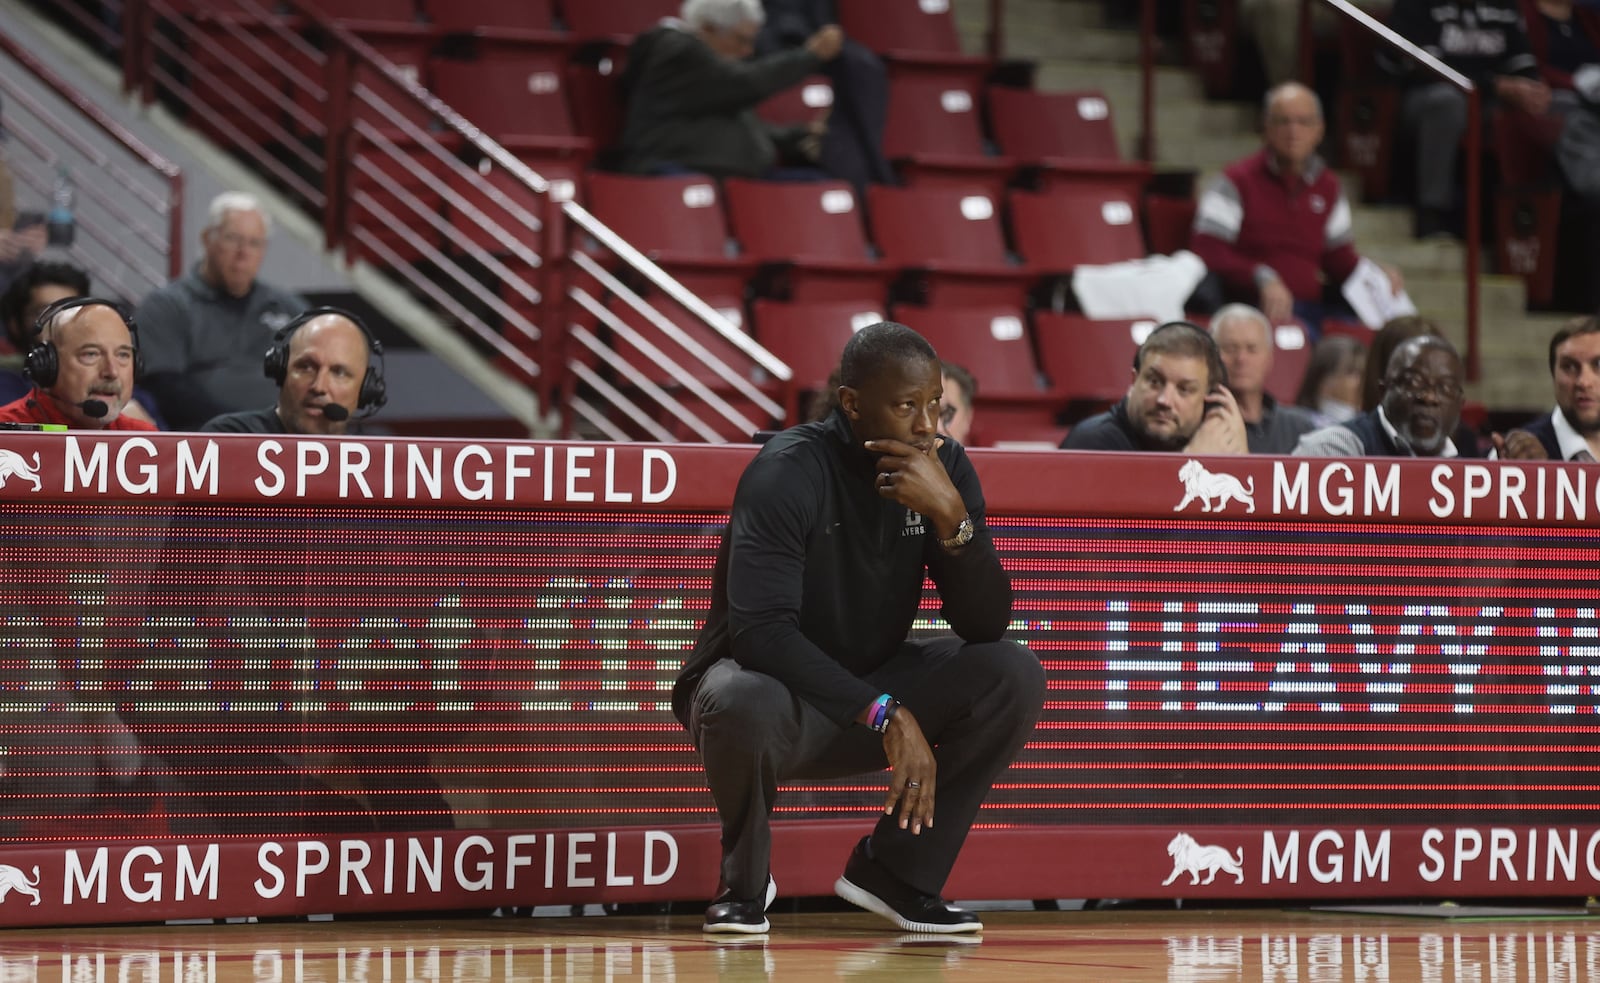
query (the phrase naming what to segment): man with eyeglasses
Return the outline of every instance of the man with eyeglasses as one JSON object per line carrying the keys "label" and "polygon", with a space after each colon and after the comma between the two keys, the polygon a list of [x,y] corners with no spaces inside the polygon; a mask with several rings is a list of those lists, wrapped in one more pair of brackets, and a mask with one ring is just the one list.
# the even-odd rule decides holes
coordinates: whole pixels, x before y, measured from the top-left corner
{"label": "man with eyeglasses", "polygon": [[195,430],[215,416],[272,404],[277,397],[275,386],[261,371],[262,354],[271,346],[275,333],[310,305],[293,292],[258,280],[270,233],[270,218],[254,195],[226,191],[211,202],[207,225],[201,234],[203,257],[191,272],[144,297],[135,314],[147,363],[146,387],[155,395],[164,417],[174,430]]}
{"label": "man with eyeglasses", "polygon": [[1340,457],[1385,456],[1456,457],[1460,452],[1449,437],[1458,425],[1464,396],[1462,360],[1445,338],[1427,335],[1404,340],[1393,352],[1384,375],[1380,403],[1375,409],[1351,420],[1305,434],[1294,449],[1294,455]]}

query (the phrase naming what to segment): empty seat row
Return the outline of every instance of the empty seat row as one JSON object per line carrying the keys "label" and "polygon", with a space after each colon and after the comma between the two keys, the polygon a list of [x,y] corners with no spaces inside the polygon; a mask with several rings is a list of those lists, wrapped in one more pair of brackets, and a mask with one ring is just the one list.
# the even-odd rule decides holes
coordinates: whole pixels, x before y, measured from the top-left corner
{"label": "empty seat row", "polygon": [[[1002,199],[954,189],[870,187],[864,210],[854,191],[843,182],[783,183],[730,180],[723,185],[697,177],[644,178],[596,173],[586,176],[586,204],[597,218],[688,283],[721,295],[739,292],[730,284],[748,281],[759,264],[772,268],[782,281],[776,292],[798,300],[883,298],[894,279],[911,276],[931,304],[1000,303],[1021,305],[1031,285],[1044,276],[1067,273],[1079,265],[1139,258],[1146,254],[1137,196],[1091,181],[1043,192],[1011,191]],[[1009,220],[1018,257],[1008,248],[1004,214]],[[729,233],[743,251],[729,254]]]}
{"label": "empty seat row", "polygon": [[[550,32],[576,43],[597,42],[624,43],[664,18],[678,16],[683,0],[316,0],[310,6],[324,16],[360,28],[429,27],[439,32],[468,33]],[[962,55],[957,29],[947,0],[837,0],[837,14],[847,36],[893,60],[915,63],[941,60],[953,64],[985,61]],[[254,16],[263,10],[278,15],[290,13],[292,8],[275,0],[168,0],[179,13],[213,16]]]}

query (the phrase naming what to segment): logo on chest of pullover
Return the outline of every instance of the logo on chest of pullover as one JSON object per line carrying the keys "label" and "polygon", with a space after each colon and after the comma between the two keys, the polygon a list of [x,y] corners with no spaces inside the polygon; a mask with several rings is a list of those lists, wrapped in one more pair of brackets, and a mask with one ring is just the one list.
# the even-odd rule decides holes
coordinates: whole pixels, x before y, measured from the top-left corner
{"label": "logo on chest of pullover", "polygon": [[905,525],[901,533],[902,537],[925,534],[924,520],[920,513],[908,510],[905,520]]}

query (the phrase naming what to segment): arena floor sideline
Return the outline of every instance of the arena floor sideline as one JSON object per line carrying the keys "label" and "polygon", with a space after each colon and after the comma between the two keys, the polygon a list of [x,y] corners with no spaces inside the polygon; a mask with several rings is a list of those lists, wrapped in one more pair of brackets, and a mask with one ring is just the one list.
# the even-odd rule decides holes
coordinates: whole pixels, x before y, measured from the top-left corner
{"label": "arena floor sideline", "polygon": [[1572,909],[1398,908],[1393,912],[1278,910],[986,911],[980,938],[900,935],[869,914],[776,914],[769,935],[725,942],[704,938],[693,916],[622,916],[306,922],[14,930],[0,933],[0,979],[5,983],[519,983],[526,981],[798,981],[1113,981],[1117,983],[1209,983],[1259,981],[1290,983],[1507,983],[1600,980],[1600,921],[1576,904]]}

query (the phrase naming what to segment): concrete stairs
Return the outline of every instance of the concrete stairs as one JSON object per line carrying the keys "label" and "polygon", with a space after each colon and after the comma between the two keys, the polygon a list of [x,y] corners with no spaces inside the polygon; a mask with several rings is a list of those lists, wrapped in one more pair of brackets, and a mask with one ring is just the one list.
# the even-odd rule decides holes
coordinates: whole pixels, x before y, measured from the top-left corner
{"label": "concrete stairs", "polygon": [[[1102,0],[1006,0],[1002,52],[1008,56],[1037,62],[1036,86],[1048,91],[1101,90],[1111,106],[1125,156],[1138,156],[1141,84],[1138,31],[1106,26]],[[1548,407],[1552,396],[1546,358],[1547,339],[1568,316],[1529,313],[1520,278],[1484,274],[1479,283],[1482,378],[1469,385],[1469,398],[1501,413],[1537,412]],[[1196,76],[1181,66],[1182,52],[1158,50],[1155,86],[1156,169],[1196,172],[1202,181],[1259,146],[1259,107],[1256,103],[1207,101]],[[1440,323],[1458,347],[1465,345],[1464,245],[1455,242],[1417,241],[1411,237],[1411,212],[1407,207],[1360,205],[1360,183],[1345,175],[1357,240],[1363,253],[1400,267],[1418,311]],[[987,0],[952,0],[967,51],[981,52],[987,27]],[[1490,270],[1486,255],[1480,269]]]}

